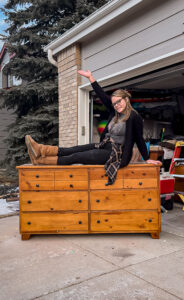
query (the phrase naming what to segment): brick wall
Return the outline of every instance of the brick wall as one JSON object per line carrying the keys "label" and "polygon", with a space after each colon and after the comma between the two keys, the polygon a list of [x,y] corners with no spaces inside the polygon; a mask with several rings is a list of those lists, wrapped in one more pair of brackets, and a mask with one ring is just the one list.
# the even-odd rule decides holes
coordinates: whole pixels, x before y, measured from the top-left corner
{"label": "brick wall", "polygon": [[58,63],[59,85],[59,145],[61,146],[68,147],[72,146],[77,145],[78,136],[78,87],[81,83],[81,76],[77,72],[81,66],[81,62],[80,47],[77,43],[65,49],[58,55],[57,59]]}

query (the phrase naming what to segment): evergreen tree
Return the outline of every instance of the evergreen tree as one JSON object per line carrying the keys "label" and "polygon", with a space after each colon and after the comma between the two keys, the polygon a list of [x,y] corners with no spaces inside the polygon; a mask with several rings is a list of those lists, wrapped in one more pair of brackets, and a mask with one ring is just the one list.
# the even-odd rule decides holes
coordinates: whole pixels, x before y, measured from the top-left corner
{"label": "evergreen tree", "polygon": [[95,0],[91,1],[85,0],[9,0],[2,10],[6,16],[9,26],[7,30],[8,35],[7,42],[9,51],[13,57],[9,63],[5,68],[5,71],[18,79],[22,79],[21,85],[1,92],[2,107],[15,110],[16,120],[8,129],[7,144],[7,152],[5,162],[6,166],[13,172],[16,166],[29,161],[24,139],[26,134],[31,134],[37,141],[54,145],[58,145],[58,87],[57,68],[50,64],[47,58],[47,54],[43,51],[43,47],[79,22],[109,0]]}

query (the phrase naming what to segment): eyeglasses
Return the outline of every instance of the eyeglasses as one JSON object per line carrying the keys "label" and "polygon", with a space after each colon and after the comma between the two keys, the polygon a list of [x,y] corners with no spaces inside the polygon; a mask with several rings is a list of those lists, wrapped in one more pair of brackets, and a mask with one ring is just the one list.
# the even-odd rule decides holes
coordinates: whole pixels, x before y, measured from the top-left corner
{"label": "eyeglasses", "polygon": [[115,106],[120,104],[123,98],[120,99],[115,102],[113,103],[112,104],[114,108]]}

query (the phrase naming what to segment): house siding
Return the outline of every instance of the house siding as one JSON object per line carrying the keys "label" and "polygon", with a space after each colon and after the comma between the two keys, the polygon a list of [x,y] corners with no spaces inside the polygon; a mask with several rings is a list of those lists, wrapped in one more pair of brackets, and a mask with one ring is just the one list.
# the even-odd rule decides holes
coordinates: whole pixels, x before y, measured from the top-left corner
{"label": "house siding", "polygon": [[[123,17],[118,17],[111,26],[108,25],[92,35],[82,42],[81,63],[83,69],[90,69],[97,79],[112,75],[113,73],[120,72],[124,69],[130,68],[140,64],[184,47],[184,26],[183,22],[184,18],[184,1],[180,0],[177,1],[171,0],[165,1],[148,1],[136,8],[136,14],[133,10]],[[85,83],[86,79],[83,79],[83,83]]]}

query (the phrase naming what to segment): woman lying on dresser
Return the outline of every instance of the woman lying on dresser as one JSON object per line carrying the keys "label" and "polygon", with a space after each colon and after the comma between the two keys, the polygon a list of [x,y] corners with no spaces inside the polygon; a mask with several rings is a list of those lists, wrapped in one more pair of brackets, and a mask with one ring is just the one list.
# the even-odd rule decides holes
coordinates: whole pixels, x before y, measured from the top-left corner
{"label": "woman lying on dresser", "polygon": [[116,178],[117,172],[119,168],[124,167],[128,165],[132,157],[134,143],[136,143],[139,150],[144,160],[148,163],[159,165],[161,165],[161,161],[150,160],[148,154],[145,142],[143,138],[143,123],[142,119],[135,109],[133,109],[130,103],[130,99],[131,95],[125,90],[116,90],[111,96],[111,97],[106,94],[94,78],[89,70],[85,71],[79,70],[78,73],[84,77],[88,78],[95,92],[109,111],[109,119],[100,139],[100,143],[96,144],[94,143],[66,148],[64,147],[50,146],[36,143],[29,135],[26,135],[25,139],[31,161],[34,165],[38,165],[42,164],[47,165],[68,165],[75,164],[104,165],[105,171],[108,178],[108,184],[113,184]]}

